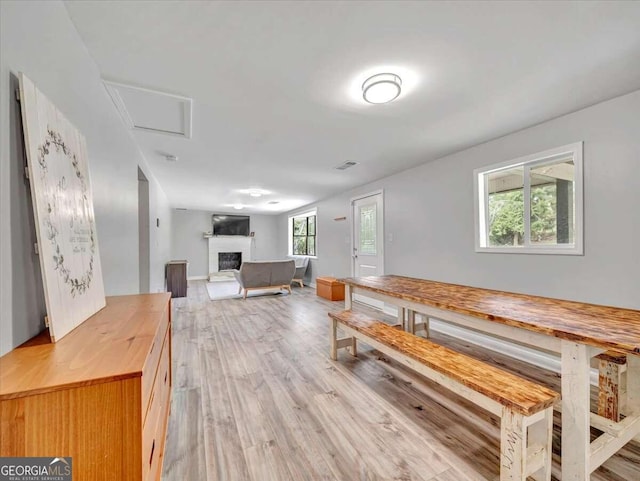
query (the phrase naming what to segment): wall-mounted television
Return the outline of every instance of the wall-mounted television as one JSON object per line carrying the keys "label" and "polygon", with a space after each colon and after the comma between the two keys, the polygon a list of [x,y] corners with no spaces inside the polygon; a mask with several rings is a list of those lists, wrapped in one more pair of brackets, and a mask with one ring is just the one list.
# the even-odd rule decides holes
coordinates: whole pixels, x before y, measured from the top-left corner
{"label": "wall-mounted television", "polygon": [[212,217],[213,223],[213,230],[212,232],[214,236],[250,236],[250,216],[215,214]]}

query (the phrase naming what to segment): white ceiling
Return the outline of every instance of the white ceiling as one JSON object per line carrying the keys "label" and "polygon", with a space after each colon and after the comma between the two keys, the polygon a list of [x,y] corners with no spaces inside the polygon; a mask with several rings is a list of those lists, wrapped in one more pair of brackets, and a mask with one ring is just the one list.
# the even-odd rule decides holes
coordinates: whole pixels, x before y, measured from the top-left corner
{"label": "white ceiling", "polygon": [[[191,140],[142,131],[132,133],[173,206],[229,212],[231,204],[245,203],[249,212],[282,212],[502,135],[640,88],[640,2],[257,2],[81,1],[66,1],[68,11],[104,78],[193,98],[193,136]],[[361,100],[359,86],[366,77],[378,71],[391,71],[403,77],[403,94],[390,105],[370,105]],[[257,199],[236,190],[257,187],[273,192]],[[360,164],[344,172],[333,169],[348,159]],[[178,155],[179,162],[166,162],[165,154]],[[266,203],[274,200],[281,202],[273,208]]]}

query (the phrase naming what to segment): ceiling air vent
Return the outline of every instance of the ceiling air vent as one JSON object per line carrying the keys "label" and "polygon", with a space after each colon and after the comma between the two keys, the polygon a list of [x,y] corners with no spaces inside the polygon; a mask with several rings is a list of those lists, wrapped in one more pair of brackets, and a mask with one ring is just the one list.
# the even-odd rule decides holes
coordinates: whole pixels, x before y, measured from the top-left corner
{"label": "ceiling air vent", "polygon": [[104,84],[112,100],[124,123],[131,129],[183,137],[190,139],[192,135],[192,102],[191,98],[110,81],[102,79]]}
{"label": "ceiling air vent", "polygon": [[354,166],[358,164],[358,162],[352,161],[345,161],[344,163],[334,168],[337,170],[345,170]]}

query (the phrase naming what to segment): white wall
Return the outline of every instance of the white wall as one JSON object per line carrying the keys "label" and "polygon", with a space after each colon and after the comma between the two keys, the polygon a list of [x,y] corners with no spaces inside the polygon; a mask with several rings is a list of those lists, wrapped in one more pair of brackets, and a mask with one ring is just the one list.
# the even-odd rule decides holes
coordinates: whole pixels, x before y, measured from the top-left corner
{"label": "white wall", "polygon": [[156,180],[152,177],[149,178],[150,218],[149,226],[150,230],[150,292],[162,292],[166,291],[165,284],[165,263],[171,259],[171,242],[173,229],[171,209],[168,198]]}
{"label": "white wall", "polygon": [[[0,200],[0,314],[0,354],[4,353],[41,331],[45,310],[38,261],[32,248],[35,238],[29,194],[22,174],[24,163],[22,145],[19,106],[15,100],[14,91],[17,86],[16,73],[23,71],[86,137],[102,268],[107,295],[138,293],[137,166],[141,167],[149,179],[151,195],[151,286],[153,291],[163,287],[163,265],[168,258],[170,238],[170,213],[167,200],[118,116],[100,80],[100,72],[87,51],[69,17],[63,3],[58,1],[28,2],[1,1],[0,6]],[[155,227],[155,217],[161,217],[160,229]]]}
{"label": "white wall", "polygon": [[186,260],[189,262],[188,269],[188,274],[189,278],[205,278],[208,274],[208,240],[203,237],[203,232],[211,231],[212,222],[211,213],[207,211],[193,210],[182,210],[174,209],[172,212],[172,225],[171,258],[177,260]]}
{"label": "white wall", "polygon": [[[208,276],[208,239],[203,238],[203,233],[212,230],[212,211],[186,210],[173,209],[172,214],[172,244],[171,254],[172,259],[181,260],[185,259],[189,262],[188,271],[189,278],[204,278]],[[255,215],[250,215],[250,228],[255,234],[253,238],[253,260],[270,260],[280,258],[278,246],[279,244],[278,217],[271,215]]]}
{"label": "white wall", "polygon": [[253,241],[253,250],[254,260],[266,260],[283,259],[279,255],[279,251],[277,242],[278,236],[278,231],[277,216],[271,215],[250,215],[250,225],[251,231],[256,232]]}
{"label": "white wall", "polygon": [[[318,259],[312,262],[314,275],[347,276],[351,274],[349,245],[350,223],[333,221],[333,217],[350,216],[350,197],[384,188],[385,202],[385,273],[405,275],[482,287],[640,309],[640,90],[632,93],[535,126],[397,174],[317,203],[318,213]],[[474,247],[473,169],[580,140],[584,141],[585,217],[585,256],[573,256],[476,253]],[[282,256],[286,253],[287,213],[278,217],[279,247]],[[367,168],[365,164],[354,168]]]}

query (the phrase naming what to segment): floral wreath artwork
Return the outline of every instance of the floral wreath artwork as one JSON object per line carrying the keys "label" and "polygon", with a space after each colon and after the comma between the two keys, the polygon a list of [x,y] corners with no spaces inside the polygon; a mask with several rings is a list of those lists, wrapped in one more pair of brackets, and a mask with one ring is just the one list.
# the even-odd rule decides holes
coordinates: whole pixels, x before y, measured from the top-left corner
{"label": "floral wreath artwork", "polygon": [[[54,249],[53,259],[55,268],[61,275],[65,283],[69,285],[72,296],[84,293],[90,286],[93,275],[93,268],[96,246],[93,222],[89,222],[90,258],[86,272],[81,277],[72,277],[71,270],[65,262],[64,252],[59,243],[59,231],[52,219],[52,215],[57,207],[55,199],[48,199],[46,214],[43,220],[47,230],[47,237]],[[88,188],[85,177],[80,170],[77,157],[65,143],[60,133],[48,128],[45,140],[38,148],[39,153],[38,160],[41,170],[41,174],[44,178],[48,174],[47,157],[50,153],[52,147],[59,153],[61,152],[70,159],[75,175],[80,185],[82,196],[82,204],[84,213],[89,211]],[[59,190],[64,191],[68,182],[65,176],[61,176],[58,185]],[[72,217],[69,227],[73,227],[77,220]]]}
{"label": "floral wreath artwork", "polygon": [[87,143],[84,136],[44,94],[24,74],[19,73],[19,99],[22,118],[22,125],[37,243],[37,261],[40,267],[46,312],[43,327],[48,327],[51,340],[55,343],[92,316],[106,305],[101,263],[93,206],[93,200],[88,165]]}

